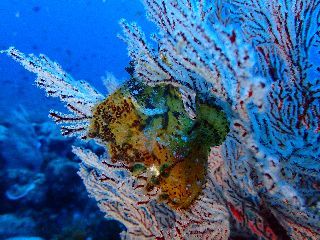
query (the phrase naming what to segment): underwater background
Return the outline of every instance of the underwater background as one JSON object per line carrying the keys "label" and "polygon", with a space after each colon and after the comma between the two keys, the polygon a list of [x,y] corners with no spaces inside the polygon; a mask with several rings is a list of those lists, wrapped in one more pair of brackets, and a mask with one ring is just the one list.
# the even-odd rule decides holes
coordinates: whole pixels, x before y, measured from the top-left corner
{"label": "underwater background", "polygon": [[[116,222],[104,219],[104,214],[100,212],[94,200],[90,198],[80,178],[77,174],[79,161],[71,152],[71,145],[75,144],[75,139],[62,137],[59,129],[48,116],[48,109],[63,109],[59,102],[45,97],[41,90],[34,86],[34,75],[26,71],[7,57],[1,54],[0,59],[0,221],[0,239],[119,239],[119,234],[124,228]],[[124,70],[129,61],[125,43],[116,37],[120,31],[119,18],[137,21],[147,31],[152,31],[153,25],[146,21],[143,7],[139,0],[0,0],[0,49],[6,49],[12,45],[27,53],[44,53],[53,60],[60,63],[63,68],[77,79],[84,79],[96,86],[102,94],[106,91],[101,80],[107,68],[120,79],[127,79],[129,75]],[[104,151],[92,145],[95,151]]]}
{"label": "underwater background", "polygon": [[[320,0],[129,0],[49,0],[43,1],[1,0],[0,8],[0,240],[83,239],[182,239],[247,240],[320,239],[320,50]],[[48,99],[39,88],[43,88],[48,96],[59,98],[65,107],[55,99]]]}

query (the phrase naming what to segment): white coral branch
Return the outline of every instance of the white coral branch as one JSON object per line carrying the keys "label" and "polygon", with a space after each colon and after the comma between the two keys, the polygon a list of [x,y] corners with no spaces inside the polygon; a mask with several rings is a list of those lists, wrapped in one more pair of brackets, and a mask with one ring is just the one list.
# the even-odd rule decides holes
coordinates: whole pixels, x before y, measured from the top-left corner
{"label": "white coral branch", "polygon": [[89,122],[92,116],[92,109],[96,103],[103,100],[103,96],[99,93],[85,81],[75,81],[70,75],[63,71],[60,65],[52,61],[42,54],[38,57],[32,54],[26,55],[12,47],[1,53],[5,53],[21,64],[27,70],[36,74],[37,76],[36,82],[37,86],[44,89],[49,96],[54,97],[58,97],[72,114],[66,114],[54,111],[50,111],[50,115],[56,123],[61,124],[62,134],[68,136],[76,136],[83,139],[86,138],[86,133]]}

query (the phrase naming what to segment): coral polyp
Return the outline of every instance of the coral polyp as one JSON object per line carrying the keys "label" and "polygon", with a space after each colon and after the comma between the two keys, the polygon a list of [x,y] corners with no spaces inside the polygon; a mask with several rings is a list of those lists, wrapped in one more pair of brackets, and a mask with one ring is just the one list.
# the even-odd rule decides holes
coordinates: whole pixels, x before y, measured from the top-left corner
{"label": "coral polyp", "polygon": [[158,201],[164,201],[174,208],[187,208],[196,197],[200,194],[206,179],[207,163],[210,147],[219,145],[224,141],[229,129],[228,122],[223,111],[213,104],[203,103],[199,99],[197,103],[197,119],[191,120],[184,108],[180,93],[176,87],[166,85],[151,87],[132,79],[94,108],[88,137],[99,139],[105,144],[109,150],[111,161],[116,163],[123,162],[136,177],[142,177],[146,179],[144,189],[147,193],[157,188]]}

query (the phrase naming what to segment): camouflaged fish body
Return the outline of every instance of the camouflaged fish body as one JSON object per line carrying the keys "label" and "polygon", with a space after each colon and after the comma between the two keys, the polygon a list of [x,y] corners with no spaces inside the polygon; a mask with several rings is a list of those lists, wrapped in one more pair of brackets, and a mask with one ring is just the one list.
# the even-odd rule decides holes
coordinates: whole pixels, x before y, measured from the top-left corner
{"label": "camouflaged fish body", "polygon": [[124,162],[131,168],[132,174],[138,176],[146,172],[148,177],[146,183],[145,190],[150,192],[154,188],[160,188],[159,200],[168,202],[172,206],[178,208],[187,208],[200,193],[205,180],[208,155],[211,147],[222,143],[228,131],[228,122],[224,113],[218,107],[198,101],[197,116],[195,120],[190,119],[184,108],[178,88],[167,85],[162,85],[154,87],[150,87],[132,79],[95,107],[89,133],[89,137],[101,139],[107,146],[113,162]]}

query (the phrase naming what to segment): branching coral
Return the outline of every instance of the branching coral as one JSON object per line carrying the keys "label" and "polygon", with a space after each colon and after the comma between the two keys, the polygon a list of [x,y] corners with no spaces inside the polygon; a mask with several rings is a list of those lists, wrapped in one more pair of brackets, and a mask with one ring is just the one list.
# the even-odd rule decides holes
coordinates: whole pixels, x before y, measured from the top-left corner
{"label": "branching coral", "polygon": [[[93,137],[109,148],[109,155],[99,157],[87,150],[75,148],[74,152],[83,161],[79,172],[90,194],[97,200],[102,211],[125,224],[127,229],[122,238],[179,239],[201,238],[212,239],[226,239],[236,237],[267,239],[320,239],[319,217],[320,153],[319,118],[320,114],[319,67],[312,52],[319,51],[320,16],[320,1],[289,0],[285,1],[258,0],[250,1],[214,1],[211,5],[202,0],[143,0],[149,17],[159,27],[159,33],[153,36],[154,46],[148,43],[143,33],[135,23],[130,24],[122,20],[123,33],[121,38],[127,42],[134,69],[132,79],[105,99],[86,83],[75,81],[56,64],[44,57],[26,56],[13,48],[5,52],[38,76],[37,82],[40,87],[44,87],[49,95],[58,96],[74,115],[63,115],[52,112],[51,116],[59,123],[68,124],[62,128],[64,134],[78,133],[81,138]],[[201,187],[191,187],[191,193],[196,193],[189,201],[178,187],[189,187],[188,181],[194,182],[195,177],[200,177]],[[186,168],[176,167],[179,171],[175,173],[177,155],[182,154],[182,163],[188,163]],[[197,168],[196,156],[201,156],[202,167]],[[164,178],[168,174],[173,180],[169,181]],[[189,131],[195,125],[197,130]]]}
{"label": "branching coral", "polygon": [[48,96],[57,97],[63,102],[71,114],[64,114],[54,111],[50,111],[50,116],[54,119],[57,124],[61,124],[62,134],[66,136],[77,136],[82,139],[86,139],[86,129],[92,116],[92,109],[96,103],[103,100],[103,96],[99,93],[86,82],[84,81],[76,81],[68,74],[56,63],[49,60],[44,54],[37,57],[31,54],[27,56],[13,48],[9,48],[6,52],[14,59],[22,64],[29,71],[37,74],[36,83],[38,87],[45,89]]}

